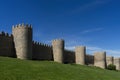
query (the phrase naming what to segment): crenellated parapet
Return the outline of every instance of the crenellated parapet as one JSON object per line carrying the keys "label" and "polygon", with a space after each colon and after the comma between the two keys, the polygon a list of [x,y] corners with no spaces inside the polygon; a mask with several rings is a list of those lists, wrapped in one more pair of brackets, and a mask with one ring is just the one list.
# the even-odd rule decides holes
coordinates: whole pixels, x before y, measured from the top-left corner
{"label": "crenellated parapet", "polygon": [[53,42],[56,41],[64,41],[64,39],[59,39],[61,38],[52,40]]}
{"label": "crenellated parapet", "polygon": [[91,54],[86,54],[85,59],[87,60],[85,60],[87,65],[93,66],[94,64],[94,56]]}
{"label": "crenellated parapet", "polygon": [[66,52],[75,53],[75,51],[65,49]]}
{"label": "crenellated parapet", "polygon": [[64,52],[64,63],[75,63],[75,51],[65,49]]}
{"label": "crenellated parapet", "polygon": [[33,59],[38,60],[53,60],[52,50],[52,46],[47,44],[41,43],[42,42],[33,41],[32,43],[33,47],[32,45],[33,51]]}
{"label": "crenellated parapet", "polygon": [[1,33],[0,31],[0,36],[11,37],[12,37],[12,34],[5,33],[3,30]]}
{"label": "crenellated parapet", "polygon": [[15,50],[14,45],[13,38],[12,34],[9,34],[2,31],[1,33],[0,31],[0,56],[11,57],[15,57]]}
{"label": "crenellated parapet", "polygon": [[52,46],[48,44],[43,43],[35,41],[32,42],[34,46],[40,46],[52,48]]}
{"label": "crenellated parapet", "polygon": [[22,29],[20,28],[32,29],[32,25],[30,24],[25,24],[21,23],[23,24],[14,25],[13,24],[12,29]]}

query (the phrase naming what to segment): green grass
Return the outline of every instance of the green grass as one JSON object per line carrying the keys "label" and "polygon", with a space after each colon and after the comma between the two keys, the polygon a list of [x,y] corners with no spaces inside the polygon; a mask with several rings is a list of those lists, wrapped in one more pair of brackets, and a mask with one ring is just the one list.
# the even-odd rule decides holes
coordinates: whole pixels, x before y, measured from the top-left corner
{"label": "green grass", "polygon": [[55,62],[49,61],[36,61],[22,60],[11,58],[0,57],[0,80],[120,80],[120,72],[116,71],[114,71],[106,70],[94,67],[84,66],[73,64],[60,64]]}

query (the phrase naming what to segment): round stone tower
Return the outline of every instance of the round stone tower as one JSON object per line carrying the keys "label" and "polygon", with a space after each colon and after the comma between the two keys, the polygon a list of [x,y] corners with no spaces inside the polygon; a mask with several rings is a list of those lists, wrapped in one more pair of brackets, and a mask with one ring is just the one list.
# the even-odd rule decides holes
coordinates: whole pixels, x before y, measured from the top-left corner
{"label": "round stone tower", "polygon": [[32,59],[32,29],[31,25],[28,25],[20,24],[18,25],[14,26],[16,27],[13,26],[12,30],[14,41],[16,52],[17,58],[24,59]]}
{"label": "round stone tower", "polygon": [[86,65],[85,64],[85,59],[86,51],[86,47],[84,46],[77,46],[75,49],[75,58],[76,64]]}
{"label": "round stone tower", "polygon": [[53,55],[54,61],[61,63],[65,62],[64,61],[64,40],[60,39],[56,39],[58,40],[54,40],[52,41]]}
{"label": "round stone tower", "polygon": [[100,67],[104,69],[106,68],[106,52],[97,52],[95,53],[94,54],[94,66]]}

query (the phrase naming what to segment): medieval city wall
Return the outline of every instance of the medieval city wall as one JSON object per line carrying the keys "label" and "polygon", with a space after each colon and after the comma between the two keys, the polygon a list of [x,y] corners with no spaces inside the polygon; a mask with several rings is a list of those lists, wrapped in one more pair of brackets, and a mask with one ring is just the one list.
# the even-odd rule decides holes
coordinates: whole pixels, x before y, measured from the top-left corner
{"label": "medieval city wall", "polygon": [[8,34],[9,33],[1,32],[0,35],[0,56],[11,57],[16,57],[14,45],[13,40],[13,36]]}
{"label": "medieval city wall", "polygon": [[13,38],[13,39],[15,46],[17,58],[22,59],[32,59],[32,26],[27,24],[26,25],[24,24],[20,24],[13,26],[12,30]]}
{"label": "medieval city wall", "polygon": [[112,64],[116,65],[117,70],[120,70],[120,58],[115,58],[111,56],[106,56],[106,52],[97,52],[93,55],[86,54],[86,47],[84,46],[79,46],[75,47],[75,51],[66,50],[65,47],[65,41],[62,39],[57,39],[52,41],[52,45],[50,45],[38,42],[33,41],[32,36],[33,35],[32,30],[32,26],[27,24],[28,25],[20,24],[19,25],[13,26],[12,31],[12,35],[7,34],[9,33],[3,33],[5,32],[0,33],[0,56],[11,57],[16,57],[21,59],[25,59],[42,60],[50,60],[61,63],[74,63],[84,65],[93,65],[98,67],[105,68],[110,64]]}
{"label": "medieval city wall", "polygon": [[114,65],[115,65],[117,70],[120,70],[120,58],[114,58]]}
{"label": "medieval city wall", "polygon": [[53,60],[53,56],[52,52],[53,54],[52,50],[52,46],[50,45],[37,42],[34,42],[33,40],[32,46],[33,44],[32,49],[33,47],[33,51],[32,54],[33,52],[32,56],[33,60]]}
{"label": "medieval city wall", "polygon": [[95,52],[94,55],[94,66],[104,68],[104,70],[107,66],[106,61],[106,52]]}
{"label": "medieval city wall", "polygon": [[68,50],[64,50],[64,63],[75,63],[75,52],[73,51]]}
{"label": "medieval city wall", "polygon": [[76,64],[86,65],[85,64],[86,60],[85,62],[86,51],[86,47],[84,46],[76,46],[75,49],[75,60]]}
{"label": "medieval city wall", "polygon": [[86,54],[85,59],[86,63],[85,61],[86,65],[93,65],[94,63],[94,56],[89,54]]}
{"label": "medieval city wall", "polygon": [[114,64],[113,60],[114,62],[114,60],[113,56],[106,56],[106,58],[107,66],[111,64]]}

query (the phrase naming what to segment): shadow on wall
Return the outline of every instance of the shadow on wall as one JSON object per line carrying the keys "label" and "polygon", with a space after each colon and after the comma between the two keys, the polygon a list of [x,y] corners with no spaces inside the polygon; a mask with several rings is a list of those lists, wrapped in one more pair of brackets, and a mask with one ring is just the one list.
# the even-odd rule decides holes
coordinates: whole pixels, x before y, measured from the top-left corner
{"label": "shadow on wall", "polygon": [[0,34],[0,56],[11,57],[12,57],[16,58],[16,54],[15,47],[13,40],[13,35],[9,35],[8,33],[3,32],[1,33]]}

